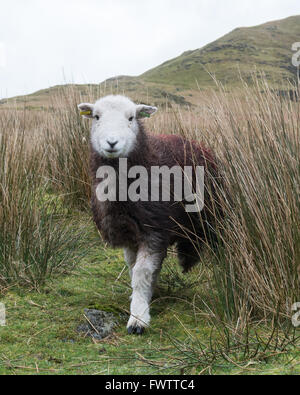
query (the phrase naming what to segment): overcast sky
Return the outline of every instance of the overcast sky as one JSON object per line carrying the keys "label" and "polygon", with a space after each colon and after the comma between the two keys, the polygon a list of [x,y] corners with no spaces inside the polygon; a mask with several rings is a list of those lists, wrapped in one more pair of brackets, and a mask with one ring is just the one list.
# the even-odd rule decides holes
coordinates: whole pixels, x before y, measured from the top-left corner
{"label": "overcast sky", "polygon": [[0,98],[30,93],[43,88],[67,82],[86,83],[98,83],[109,77],[123,74],[130,75],[138,75],[153,67],[190,49],[196,49],[216,39],[237,27],[257,25],[272,20],[300,14],[300,0],[135,0],[0,0]]}

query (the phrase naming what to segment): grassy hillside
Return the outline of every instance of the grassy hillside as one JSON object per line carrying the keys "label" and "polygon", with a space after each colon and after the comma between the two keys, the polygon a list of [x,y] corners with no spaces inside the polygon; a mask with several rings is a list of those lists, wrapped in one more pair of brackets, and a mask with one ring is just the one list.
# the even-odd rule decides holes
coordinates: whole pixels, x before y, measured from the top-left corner
{"label": "grassy hillside", "polygon": [[[237,77],[239,72],[246,82],[251,82],[254,73],[259,79],[263,75],[274,87],[282,89],[282,82],[288,80],[295,81],[298,72],[291,62],[292,54],[291,46],[295,42],[300,41],[300,16],[294,16],[286,19],[267,23],[262,25],[248,28],[238,28],[221,38],[202,48],[187,52],[152,69],[137,77],[122,76],[114,77],[99,84],[79,85],[74,85],[75,90],[80,94],[83,100],[93,100],[102,95],[112,93],[127,94],[135,100],[152,104],[161,105],[167,101],[174,102],[181,105],[188,105],[198,103],[199,89],[212,88],[215,84],[213,77],[228,87],[241,85],[241,79]],[[16,102],[19,107],[26,107],[30,109],[38,109],[56,107],[56,96],[68,92],[69,85],[62,85],[39,91],[30,95],[0,101],[0,108],[4,108]]]}
{"label": "grassy hillside", "polygon": [[186,52],[177,58],[171,60],[147,72],[141,76],[145,81],[168,84],[191,89],[196,86],[196,79],[201,87],[212,85],[211,72],[221,83],[233,85],[238,84],[237,73],[239,69],[243,77],[249,80],[255,68],[264,72],[267,79],[275,83],[285,79],[295,80],[297,71],[291,62],[292,53],[291,48],[292,44],[300,40],[300,16],[295,16],[286,19],[248,28],[239,28],[210,44],[200,49]]}

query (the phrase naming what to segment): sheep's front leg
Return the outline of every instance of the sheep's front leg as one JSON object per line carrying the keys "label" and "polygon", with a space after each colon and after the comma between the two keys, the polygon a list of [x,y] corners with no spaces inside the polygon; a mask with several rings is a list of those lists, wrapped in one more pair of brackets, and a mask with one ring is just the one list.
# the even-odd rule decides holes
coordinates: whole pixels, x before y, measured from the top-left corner
{"label": "sheep's front leg", "polygon": [[165,256],[165,253],[152,252],[148,247],[141,247],[138,251],[135,265],[132,270],[132,289],[133,289],[131,305],[131,315],[127,326],[129,334],[136,334],[141,335],[150,322],[150,304],[157,278],[161,268],[162,262]]}
{"label": "sheep's front leg", "polygon": [[137,249],[128,248],[124,248],[124,258],[129,269],[130,277],[132,280],[132,271],[134,266],[136,262],[137,256]]}

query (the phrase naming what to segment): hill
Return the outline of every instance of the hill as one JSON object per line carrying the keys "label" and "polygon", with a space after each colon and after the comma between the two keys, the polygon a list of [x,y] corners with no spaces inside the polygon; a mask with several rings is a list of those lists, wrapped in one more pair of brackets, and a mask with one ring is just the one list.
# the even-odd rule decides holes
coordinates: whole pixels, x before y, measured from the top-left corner
{"label": "hill", "polygon": [[300,40],[300,16],[294,16],[286,19],[268,23],[254,27],[244,28],[238,28],[212,43],[200,49],[186,52],[180,56],[165,63],[145,73],[140,77],[146,81],[173,85],[184,88],[194,88],[197,80],[201,87],[212,86],[212,79],[209,73],[213,74],[222,84],[234,85],[238,84],[237,72],[239,69],[244,79],[249,80],[255,68],[263,72],[268,80],[275,84],[283,79],[295,80],[297,72],[296,68],[292,65],[292,44]]}
{"label": "hill", "polygon": [[[192,104],[197,91],[215,86],[214,77],[227,87],[237,86],[242,82],[238,76],[239,72],[245,81],[251,82],[254,73],[260,78],[263,73],[272,86],[282,89],[282,80],[296,81],[297,75],[297,70],[292,64],[291,58],[293,53],[291,47],[294,42],[300,41],[300,16],[293,16],[286,19],[270,22],[254,27],[238,28],[226,35],[202,48],[185,52],[181,55],[162,64],[137,77],[121,76],[115,77],[98,84],[71,86],[82,96],[83,100],[91,97],[95,98],[103,94],[114,93],[124,93],[130,96],[135,100],[158,104],[165,102],[167,97],[170,101],[183,105]],[[52,99],[58,93],[64,93],[71,85],[62,85],[39,91],[33,94],[0,101],[1,107],[9,105],[14,101],[19,105],[37,109],[54,104]]]}

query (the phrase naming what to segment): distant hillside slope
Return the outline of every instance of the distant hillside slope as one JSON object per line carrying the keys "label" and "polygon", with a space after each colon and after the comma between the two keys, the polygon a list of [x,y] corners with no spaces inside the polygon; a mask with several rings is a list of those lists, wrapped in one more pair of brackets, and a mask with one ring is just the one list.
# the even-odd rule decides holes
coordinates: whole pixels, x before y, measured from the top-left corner
{"label": "distant hillside slope", "polygon": [[245,79],[250,79],[256,65],[258,71],[263,71],[269,80],[276,83],[284,78],[295,80],[297,72],[291,61],[293,53],[291,49],[293,43],[300,42],[300,16],[295,16],[286,19],[267,23],[259,26],[247,28],[239,28],[203,48],[187,52],[147,72],[141,76],[145,81],[168,84],[189,88],[194,88],[197,79],[200,86],[210,86],[212,82],[209,72],[216,76],[217,80],[225,84],[235,85],[239,83],[236,73],[239,69]]}
{"label": "distant hillside slope", "polygon": [[[223,37],[200,49],[185,52],[180,56],[170,60],[155,68],[148,71],[137,77],[120,76],[112,78],[98,85],[73,85],[84,98],[91,95],[95,98],[101,94],[116,93],[124,93],[130,95],[133,99],[151,103],[161,104],[167,98],[172,101],[183,105],[193,103],[193,93],[199,88],[206,88],[214,86],[213,76],[223,84],[229,87],[238,85],[242,82],[238,76],[240,72],[244,80],[250,81],[255,72],[259,77],[262,72],[274,87],[279,87],[280,82],[284,79],[295,81],[297,77],[297,70],[292,64],[292,44],[300,41],[300,16],[293,16],[282,20],[270,22],[258,26],[246,28],[238,28]],[[35,108],[44,107],[50,104],[51,99],[57,92],[64,91],[68,86],[58,86],[37,92],[31,95],[13,98],[17,103]],[[10,105],[12,99],[0,101],[1,105]]]}

